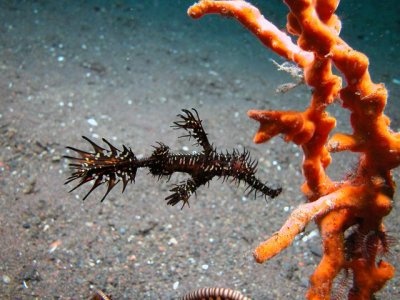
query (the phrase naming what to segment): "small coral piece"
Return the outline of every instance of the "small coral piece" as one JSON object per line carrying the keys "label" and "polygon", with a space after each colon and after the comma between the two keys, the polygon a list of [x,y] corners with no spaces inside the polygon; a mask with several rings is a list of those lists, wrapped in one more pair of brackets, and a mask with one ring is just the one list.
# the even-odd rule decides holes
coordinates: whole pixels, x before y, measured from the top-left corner
{"label": "small coral piece", "polygon": [[[353,49],[340,38],[341,22],[335,13],[339,0],[284,0],[289,9],[287,20],[287,32],[297,39],[297,43],[292,42],[291,37],[264,18],[256,7],[243,0],[223,1],[202,0],[190,7],[188,11],[190,17],[199,18],[206,14],[214,13],[235,18],[257,37],[265,46],[284,58],[297,64],[304,72],[304,83],[313,89],[310,104],[304,111],[280,111],[250,110],[247,115],[261,124],[254,138],[255,143],[265,142],[277,135],[283,134],[286,141],[292,141],[301,147],[304,153],[303,172],[305,179],[302,189],[309,201],[295,209],[281,229],[255,249],[254,256],[257,262],[265,262],[290,245],[295,237],[313,220],[317,223],[322,238],[323,254],[321,261],[310,279],[310,285],[307,295],[308,299],[329,299],[332,293],[332,286],[335,278],[341,271],[352,275],[353,282],[348,292],[349,299],[370,299],[394,274],[394,267],[381,256],[389,243],[382,219],[391,211],[395,185],[392,179],[391,170],[400,164],[400,134],[391,131],[389,118],[383,114],[387,99],[387,91],[383,84],[373,84],[368,69],[369,61],[365,55]],[[359,161],[354,173],[343,181],[332,181],[325,172],[332,160],[330,152],[349,151],[359,153]],[[350,123],[353,129],[353,133],[339,133],[329,137],[337,122],[325,109],[340,97],[342,106],[350,111]],[[342,87],[342,78],[332,72],[333,65],[338,69],[347,85]]]}

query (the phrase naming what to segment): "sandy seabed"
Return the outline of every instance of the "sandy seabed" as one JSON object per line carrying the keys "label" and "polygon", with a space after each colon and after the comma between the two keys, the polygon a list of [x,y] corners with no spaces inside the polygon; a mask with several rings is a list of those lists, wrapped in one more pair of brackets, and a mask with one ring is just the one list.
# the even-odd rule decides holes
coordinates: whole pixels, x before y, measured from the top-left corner
{"label": "sandy seabed", "polygon": [[[259,125],[247,118],[246,111],[250,109],[303,109],[309,101],[310,91],[305,87],[299,87],[283,95],[274,93],[277,86],[292,80],[287,74],[277,71],[270,58],[282,62],[234,21],[214,16],[195,21],[186,16],[186,9],[193,1],[0,1],[0,295],[5,299],[88,299],[98,288],[112,295],[114,299],[176,299],[192,289],[208,286],[221,286],[237,289],[255,299],[303,299],[308,283],[308,277],[320,259],[320,238],[313,224],[290,247],[266,264],[258,265],[253,261],[251,252],[258,243],[280,228],[290,211],[305,200],[299,189],[302,182],[300,149],[277,138],[264,145],[253,145],[252,136]],[[191,201],[191,208],[168,207],[164,200],[173,184],[183,180],[183,176],[173,176],[169,182],[155,179],[145,171],[139,171],[135,182],[121,195],[118,185],[103,203],[99,203],[105,189],[98,188],[85,202],[80,201],[88,188],[68,193],[69,187],[62,185],[69,174],[64,158],[67,145],[89,150],[81,136],[85,135],[99,142],[103,136],[117,146],[127,145],[139,156],[149,155],[158,140],[175,150],[194,149],[191,141],[177,138],[181,134],[170,126],[182,108],[198,109],[210,141],[219,149],[248,149],[259,162],[258,177],[283,188],[283,193],[273,201],[244,196],[244,187],[216,180],[208,187],[201,187]],[[350,45],[370,56],[373,81],[385,83],[391,94],[386,112],[392,119],[392,129],[400,129],[399,107],[400,83],[398,49],[400,45],[400,8],[396,1],[379,1],[380,9],[362,1],[343,1],[338,13],[343,21],[343,35]],[[286,8],[279,0],[271,1],[254,1],[271,21],[284,28]],[[352,155],[336,155],[328,173],[336,180],[352,170],[356,157]],[[400,299],[400,278],[398,273],[378,295],[378,299]],[[386,223],[391,235],[399,241],[399,198],[396,193],[393,210]],[[338,119],[338,130],[348,130],[348,114],[337,104],[329,110]],[[388,259],[399,269],[400,246],[395,243]]]}

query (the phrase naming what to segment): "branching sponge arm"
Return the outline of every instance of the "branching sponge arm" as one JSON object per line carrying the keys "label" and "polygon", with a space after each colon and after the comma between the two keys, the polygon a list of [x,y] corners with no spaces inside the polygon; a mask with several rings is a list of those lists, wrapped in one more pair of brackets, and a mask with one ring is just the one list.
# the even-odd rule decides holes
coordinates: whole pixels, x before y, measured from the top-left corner
{"label": "branching sponge arm", "polygon": [[[223,1],[202,0],[189,8],[188,13],[192,18],[199,18],[206,14],[214,13],[235,18],[255,35],[265,46],[286,59],[294,62],[304,70],[304,83],[313,89],[309,106],[302,111],[249,110],[248,115],[261,125],[254,138],[255,143],[265,142],[282,133],[286,141],[290,141],[300,146],[304,152],[303,167],[304,182],[302,189],[309,202],[295,209],[280,230],[269,239],[258,246],[254,253],[256,260],[261,263],[271,258],[290,245],[295,237],[313,220],[317,223],[321,234],[323,249],[323,255],[320,263],[310,278],[310,287],[307,295],[308,299],[330,299],[334,278],[341,272],[353,278],[353,285],[348,292],[349,299],[370,299],[394,274],[394,268],[387,262],[380,259],[388,252],[388,236],[382,221],[391,210],[395,185],[390,171],[400,165],[400,134],[390,130],[390,120],[384,113],[387,97],[387,91],[383,84],[373,84],[368,70],[369,62],[367,56],[353,49],[340,38],[341,23],[335,12],[340,0],[283,0],[289,8],[286,30],[297,39],[295,44],[291,38],[263,17],[258,9],[243,0]],[[340,181],[332,181],[325,172],[332,160],[330,152],[350,151],[359,153],[359,162],[353,173]],[[325,109],[340,97],[343,108],[349,110],[352,133],[337,133],[331,138],[331,133],[337,122]],[[341,72],[339,76],[332,73],[333,65]],[[342,87],[342,78],[347,86]]]}
{"label": "branching sponge arm", "polygon": [[267,47],[279,55],[298,64],[299,66],[304,67],[313,61],[313,53],[303,50],[295,44],[287,34],[280,30],[272,23],[265,19],[258,9],[249,3],[241,0],[231,1],[221,1],[203,0],[189,7],[188,14],[193,18],[199,18],[207,14],[211,14],[215,13],[225,16],[233,17],[237,20],[250,31],[257,36],[260,41]]}

